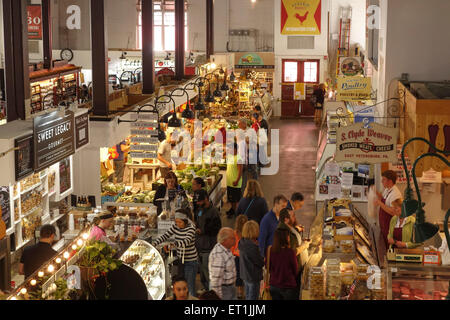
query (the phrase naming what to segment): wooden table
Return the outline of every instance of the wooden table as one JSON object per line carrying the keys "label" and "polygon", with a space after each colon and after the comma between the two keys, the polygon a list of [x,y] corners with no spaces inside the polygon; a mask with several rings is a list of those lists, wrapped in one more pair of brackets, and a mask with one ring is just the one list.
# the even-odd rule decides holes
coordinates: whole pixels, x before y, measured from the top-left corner
{"label": "wooden table", "polygon": [[[128,164],[127,162],[126,166],[130,169],[130,182],[132,187],[134,184],[134,171],[135,169],[139,169],[152,170],[152,178],[151,182],[156,180],[156,172],[159,167],[159,164]],[[144,188],[148,183],[148,176],[144,174]]]}

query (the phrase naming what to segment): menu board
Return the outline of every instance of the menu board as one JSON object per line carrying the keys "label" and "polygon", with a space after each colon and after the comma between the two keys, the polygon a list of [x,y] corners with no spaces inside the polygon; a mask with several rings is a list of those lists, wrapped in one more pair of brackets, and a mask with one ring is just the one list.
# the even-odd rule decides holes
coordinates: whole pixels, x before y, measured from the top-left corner
{"label": "menu board", "polygon": [[16,181],[18,181],[34,172],[33,167],[34,167],[33,144],[33,134],[27,136],[15,139],[15,148],[19,148],[15,150],[15,177]]}
{"label": "menu board", "polygon": [[85,145],[89,144],[89,118],[88,113],[86,113],[79,116],[75,117],[75,131],[76,149],[78,149]]}
{"label": "menu board", "polygon": [[63,160],[59,163],[60,177],[60,194],[64,193],[65,192],[71,188],[71,179],[70,162],[70,158],[68,158]]}
{"label": "menu board", "polygon": [[10,198],[9,187],[0,187],[0,204],[1,212],[0,212],[2,220],[3,220],[6,226],[6,229],[9,229],[11,227],[11,223],[10,202]]}
{"label": "menu board", "polygon": [[56,111],[34,118],[33,122],[34,128],[34,159],[35,171],[40,171],[66,158],[75,153],[74,132],[74,113],[70,111],[66,111],[64,115],[60,117],[60,112]]}
{"label": "menu board", "polygon": [[158,127],[158,115],[155,113],[147,113],[145,114],[139,114],[137,121],[131,124],[131,133],[133,136],[131,139],[132,145],[131,143],[129,156],[132,158],[140,158],[153,159],[157,158],[158,142],[159,142],[157,138],[158,134],[158,130],[154,130]]}

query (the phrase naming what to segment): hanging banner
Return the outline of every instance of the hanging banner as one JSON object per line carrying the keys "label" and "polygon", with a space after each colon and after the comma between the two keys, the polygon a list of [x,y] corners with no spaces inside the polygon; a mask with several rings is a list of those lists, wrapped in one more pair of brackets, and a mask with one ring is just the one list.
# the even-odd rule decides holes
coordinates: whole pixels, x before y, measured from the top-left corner
{"label": "hanging banner", "polygon": [[385,127],[376,123],[372,123],[367,126],[361,122],[350,126],[337,128],[337,145],[335,159],[339,162],[346,161],[356,163],[368,163],[370,164],[386,162],[395,162],[397,158],[397,129],[393,128]]}
{"label": "hanging banner", "polygon": [[321,35],[321,0],[281,0],[281,35]]}
{"label": "hanging banner", "polygon": [[76,148],[77,150],[86,145],[89,144],[89,117],[88,113],[86,113],[79,116],[75,117],[75,128]]}
{"label": "hanging banner", "polygon": [[337,101],[355,101],[370,100],[371,94],[371,78],[367,78],[361,77],[355,76],[357,77],[338,77],[337,92]]}
{"label": "hanging banner", "polygon": [[42,14],[41,5],[30,5],[28,6],[27,7],[27,12],[28,34],[28,39],[38,40],[42,40]]}
{"label": "hanging banner", "polygon": [[305,100],[306,98],[306,88],[305,83],[295,83],[294,88],[294,100]]}

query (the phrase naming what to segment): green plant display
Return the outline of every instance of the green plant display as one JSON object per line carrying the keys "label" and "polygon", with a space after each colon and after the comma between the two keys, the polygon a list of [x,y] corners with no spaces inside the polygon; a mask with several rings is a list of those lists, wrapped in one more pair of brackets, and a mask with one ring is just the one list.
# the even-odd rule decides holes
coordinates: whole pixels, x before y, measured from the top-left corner
{"label": "green plant display", "polygon": [[92,268],[96,269],[98,275],[103,275],[110,271],[115,270],[119,268],[122,262],[117,259],[112,258],[116,252],[113,248],[104,242],[91,240],[86,243],[85,249],[82,254],[78,263],[79,266],[83,267]]}

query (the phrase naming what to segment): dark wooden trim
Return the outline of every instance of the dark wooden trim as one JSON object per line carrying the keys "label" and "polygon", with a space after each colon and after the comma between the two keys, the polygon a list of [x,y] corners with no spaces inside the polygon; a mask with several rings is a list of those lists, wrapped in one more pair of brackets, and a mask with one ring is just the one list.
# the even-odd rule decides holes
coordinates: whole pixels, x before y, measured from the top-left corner
{"label": "dark wooden trim", "polygon": [[30,98],[30,89],[28,65],[29,64],[28,51],[28,30],[22,26],[27,26],[26,0],[3,0],[4,43],[5,53],[5,81],[7,112],[7,118],[8,122],[20,119],[25,120],[25,100]]}
{"label": "dark wooden trim", "polygon": [[48,69],[52,69],[52,30],[51,7],[51,0],[42,0],[42,17],[43,39],[43,44],[44,64],[44,68]]}
{"label": "dark wooden trim", "polygon": [[153,18],[153,0],[142,0],[142,67],[143,85],[142,94],[153,94],[155,90],[155,73],[154,60],[153,43],[154,39]]}
{"label": "dark wooden trim", "polygon": [[206,38],[207,42],[206,47],[207,58],[208,60],[212,54],[213,56],[214,52],[214,5],[213,0],[206,0],[206,17],[207,21],[206,26]]}
{"label": "dark wooden trim", "polygon": [[181,80],[184,78],[185,68],[185,4],[184,0],[175,0],[175,80]]}
{"label": "dark wooden trim", "polygon": [[109,111],[109,105],[108,100],[109,96],[108,92],[109,88],[108,79],[108,56],[107,33],[107,21],[105,11],[105,0],[90,0],[91,16],[92,65],[93,109],[93,114],[96,115],[107,116]]}

